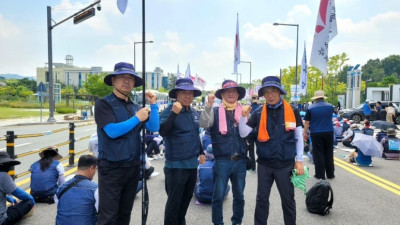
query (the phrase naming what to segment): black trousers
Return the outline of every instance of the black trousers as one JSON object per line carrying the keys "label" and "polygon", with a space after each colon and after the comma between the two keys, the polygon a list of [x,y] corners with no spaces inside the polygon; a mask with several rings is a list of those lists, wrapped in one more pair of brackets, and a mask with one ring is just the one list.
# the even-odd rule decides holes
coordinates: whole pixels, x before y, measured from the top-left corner
{"label": "black trousers", "polygon": [[246,137],[247,143],[248,141],[249,147],[248,154],[252,162],[251,168],[254,172],[256,168],[255,151],[255,143],[257,139],[257,132],[253,132],[253,131]]}
{"label": "black trousers", "polygon": [[165,180],[165,189],[168,197],[165,209],[164,221],[164,225],[186,225],[185,216],[190,203],[191,199],[193,195],[195,185],[197,177],[197,169],[178,169],[164,168]]}
{"label": "black trousers", "polygon": [[99,209],[97,225],[127,225],[130,223],[131,213],[138,184],[140,173],[140,161],[134,161],[131,167],[113,167],[99,166],[98,170],[99,190]]}
{"label": "black trousers", "polygon": [[3,225],[13,225],[20,221],[22,217],[26,215],[32,208],[34,205],[32,201],[30,200],[25,200],[20,202],[14,206],[11,206],[7,208],[7,216],[6,220],[1,224]]}
{"label": "black trousers", "polygon": [[315,166],[315,177],[321,179],[325,179],[325,173],[328,178],[334,178],[334,170],[333,147],[333,132],[327,132],[325,133],[312,133],[311,135],[313,150],[313,158]]}
{"label": "black trousers", "polygon": [[152,140],[153,141],[148,142],[146,150],[148,156],[150,156],[154,154],[159,154],[160,152],[159,148],[157,144],[157,142]]}
{"label": "black trousers", "polygon": [[257,173],[258,177],[257,193],[255,213],[254,218],[254,225],[267,225],[267,222],[269,214],[269,198],[272,186],[275,180],[281,199],[281,204],[283,212],[284,222],[285,225],[296,225],[296,203],[294,197],[294,187],[290,180],[290,178],[294,166],[292,165],[286,167],[280,168],[274,168],[259,164],[258,165]]}

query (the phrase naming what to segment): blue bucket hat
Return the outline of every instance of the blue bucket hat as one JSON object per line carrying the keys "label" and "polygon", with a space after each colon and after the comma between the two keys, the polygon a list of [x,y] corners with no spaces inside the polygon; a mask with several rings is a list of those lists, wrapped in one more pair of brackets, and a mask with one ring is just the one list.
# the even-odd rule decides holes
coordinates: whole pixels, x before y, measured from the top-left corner
{"label": "blue bucket hat", "polygon": [[258,92],[258,96],[264,96],[264,88],[270,87],[274,87],[279,89],[283,94],[284,95],[288,94],[287,93],[281,86],[281,82],[279,78],[275,76],[268,76],[264,78],[263,78],[262,82],[262,86],[259,90]]}
{"label": "blue bucket hat", "polygon": [[175,88],[170,91],[169,93],[169,97],[172,98],[176,99],[177,97],[177,91],[181,90],[192,91],[194,92],[194,97],[196,97],[201,96],[202,92],[198,89],[194,87],[193,82],[190,78],[181,78],[176,81]]}
{"label": "blue bucket hat", "polygon": [[222,88],[216,91],[215,95],[218,99],[222,99],[221,93],[225,90],[227,89],[234,88],[238,91],[239,94],[238,99],[239,100],[243,98],[245,96],[246,92],[245,88],[238,86],[236,82],[232,80],[224,80],[222,84]]}
{"label": "blue bucket hat", "polygon": [[120,62],[114,65],[114,73],[107,75],[104,79],[104,83],[108,85],[109,86],[113,86],[112,81],[112,77],[119,75],[127,74],[132,75],[135,79],[135,83],[134,87],[138,87],[143,85],[143,79],[137,75],[137,74],[133,65],[129,63],[124,62]]}

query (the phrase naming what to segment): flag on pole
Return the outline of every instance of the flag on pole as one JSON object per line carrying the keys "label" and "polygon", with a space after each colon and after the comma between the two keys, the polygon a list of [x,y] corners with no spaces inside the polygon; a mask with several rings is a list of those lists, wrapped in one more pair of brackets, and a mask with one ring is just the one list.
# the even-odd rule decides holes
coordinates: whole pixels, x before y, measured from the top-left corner
{"label": "flag on pole", "polygon": [[192,76],[192,79],[194,83],[195,86],[198,86],[202,88],[203,89],[205,88],[206,82],[206,81],[196,74],[197,75],[193,78]]}
{"label": "flag on pole", "polygon": [[178,62],[177,69],[177,75],[176,73],[177,80],[180,79],[179,65],[179,64]]}
{"label": "flag on pole", "polygon": [[240,41],[239,36],[238,13],[237,16],[237,20],[236,33],[235,38],[234,55],[234,73],[238,73],[237,69],[237,65],[240,64]]}
{"label": "flag on pole", "polygon": [[189,62],[186,70],[185,77],[186,78],[191,78],[190,66]]}
{"label": "flag on pole", "polygon": [[306,46],[304,42],[304,50],[302,62],[301,67],[300,87],[300,89],[299,93],[303,95],[304,96],[306,95],[307,83],[307,67],[306,50]]}
{"label": "flag on pole", "polygon": [[128,0],[117,0],[117,4],[119,11],[123,14],[125,13],[127,6],[127,4]]}
{"label": "flag on pole", "polygon": [[327,75],[327,63],[329,58],[328,55],[328,45],[329,41],[333,39],[337,34],[337,29],[335,8],[335,4],[334,0],[321,0],[315,29],[315,33],[313,43],[310,60],[310,64],[320,70],[324,74],[322,75]]}

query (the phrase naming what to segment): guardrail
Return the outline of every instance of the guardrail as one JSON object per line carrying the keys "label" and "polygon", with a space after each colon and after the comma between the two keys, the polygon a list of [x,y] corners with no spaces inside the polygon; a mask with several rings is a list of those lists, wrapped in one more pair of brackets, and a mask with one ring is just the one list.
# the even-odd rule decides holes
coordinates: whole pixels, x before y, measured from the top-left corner
{"label": "guardrail", "polygon": [[[91,123],[87,123],[81,124],[76,126],[75,123],[69,123],[68,127],[56,129],[51,131],[47,131],[42,133],[28,134],[23,134],[17,135],[12,131],[7,131],[6,138],[1,140],[6,140],[6,150],[9,155],[13,159],[21,158],[26,156],[41,152],[47,148],[48,146],[38,149],[15,155],[15,139],[20,138],[27,138],[44,136],[53,134],[67,130],[69,130],[69,138],[67,141],[55,144],[56,147],[60,147],[69,144],[69,152],[68,156],[64,157],[60,161],[69,159],[69,166],[73,166],[75,162],[75,155],[80,154],[88,150],[86,149],[75,154],[75,143],[76,142],[90,138],[91,135],[85,136],[75,140],[75,127],[81,127],[86,126],[94,124],[94,122],[89,122]],[[13,165],[10,169],[9,174],[14,180],[21,177],[29,174],[29,171],[25,171],[19,174],[15,174],[15,169]]]}

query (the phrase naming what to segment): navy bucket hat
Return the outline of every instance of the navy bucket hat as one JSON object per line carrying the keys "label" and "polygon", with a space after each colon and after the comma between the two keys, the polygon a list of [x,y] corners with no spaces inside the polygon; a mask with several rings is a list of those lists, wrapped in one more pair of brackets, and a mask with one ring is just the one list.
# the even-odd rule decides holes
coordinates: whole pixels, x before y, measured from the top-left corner
{"label": "navy bucket hat", "polygon": [[13,166],[18,165],[22,162],[13,159],[11,158],[10,157],[8,153],[4,151],[0,151],[0,165],[4,165]]}
{"label": "navy bucket hat", "polygon": [[238,91],[239,94],[238,99],[239,100],[243,98],[245,96],[246,92],[245,88],[238,86],[236,82],[232,80],[224,80],[222,84],[222,88],[216,91],[215,95],[218,99],[222,99],[221,93],[225,90],[227,89],[234,88]]}
{"label": "navy bucket hat", "polygon": [[176,99],[177,97],[177,91],[182,90],[189,91],[193,91],[194,93],[194,97],[196,97],[201,96],[202,92],[198,89],[194,87],[193,81],[189,78],[181,78],[176,81],[175,88],[170,91],[169,93],[169,97],[172,98]]}
{"label": "navy bucket hat", "polygon": [[262,82],[262,86],[259,90],[258,92],[258,96],[264,96],[264,89],[268,87],[273,87],[277,88],[281,91],[283,95],[286,95],[288,93],[282,88],[280,79],[278,77],[274,76],[268,76],[264,78],[263,78]]}
{"label": "navy bucket hat", "polygon": [[107,75],[104,79],[104,83],[108,85],[109,86],[113,86],[112,81],[112,77],[119,75],[127,74],[132,75],[135,79],[135,83],[134,87],[138,87],[143,85],[143,79],[137,75],[137,74],[133,65],[129,63],[124,62],[120,62],[114,65],[114,73]]}

